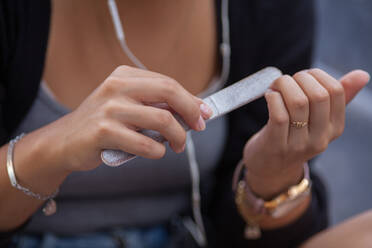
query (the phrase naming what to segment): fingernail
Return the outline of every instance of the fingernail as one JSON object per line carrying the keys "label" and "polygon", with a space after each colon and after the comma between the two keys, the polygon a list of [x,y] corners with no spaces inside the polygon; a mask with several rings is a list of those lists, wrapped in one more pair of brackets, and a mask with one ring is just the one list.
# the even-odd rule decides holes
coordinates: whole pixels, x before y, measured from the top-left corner
{"label": "fingernail", "polygon": [[186,143],[185,143],[182,148],[181,152],[183,152],[185,149]]}
{"label": "fingernail", "polygon": [[204,119],[203,120],[202,116],[200,116],[198,122],[197,127],[199,131],[203,131],[206,127],[206,125]]}
{"label": "fingernail", "polygon": [[210,117],[213,113],[212,109],[206,104],[204,103],[200,105],[200,109],[202,114],[204,118],[205,119],[209,119]]}

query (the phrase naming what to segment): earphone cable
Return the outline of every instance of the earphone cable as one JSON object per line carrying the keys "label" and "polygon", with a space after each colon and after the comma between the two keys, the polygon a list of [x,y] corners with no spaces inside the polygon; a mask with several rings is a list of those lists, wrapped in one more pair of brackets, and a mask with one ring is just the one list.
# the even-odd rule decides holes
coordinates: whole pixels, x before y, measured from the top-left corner
{"label": "earphone cable", "polygon": [[[200,179],[199,166],[197,162],[194,144],[190,133],[187,132],[186,149],[190,170],[192,193],[191,192],[193,216],[195,223],[189,219],[185,219],[184,224],[197,243],[202,247],[207,246],[207,241],[206,234],[202,218],[201,209],[200,184]],[[222,0],[221,12],[222,20],[222,44],[219,46],[223,57],[223,61],[222,70],[219,82],[212,88],[220,87],[222,83],[226,81],[230,70],[230,58],[231,52],[229,35],[230,37],[229,25],[228,0]],[[132,52],[126,42],[125,34],[115,0],[108,0],[108,5],[115,31],[118,40],[124,52],[136,67],[147,70],[147,68]]]}

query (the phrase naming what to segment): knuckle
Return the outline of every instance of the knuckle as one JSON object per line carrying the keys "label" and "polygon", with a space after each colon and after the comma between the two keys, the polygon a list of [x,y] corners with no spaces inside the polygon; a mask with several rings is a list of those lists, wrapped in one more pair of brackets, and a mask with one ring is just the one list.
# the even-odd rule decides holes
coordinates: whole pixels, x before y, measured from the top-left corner
{"label": "knuckle", "polygon": [[282,126],[284,125],[288,125],[289,121],[289,116],[285,114],[273,114],[271,117],[271,119],[273,123],[273,124]]}
{"label": "knuckle", "polygon": [[336,83],[333,83],[329,90],[331,95],[334,96],[344,96],[345,93],[344,90],[343,86],[338,82],[334,82]]}
{"label": "knuckle", "polygon": [[322,70],[318,68],[314,68],[308,71],[311,73],[318,74],[323,73],[323,70]]}
{"label": "knuckle", "polygon": [[275,81],[275,84],[279,85],[279,86],[284,84],[284,83],[288,81],[292,81],[292,77],[288,75],[284,75],[280,77]]}
{"label": "knuckle", "polygon": [[115,113],[119,111],[120,111],[120,105],[117,101],[113,99],[109,99],[104,105],[103,110],[105,116],[111,116]]}
{"label": "knuckle", "polygon": [[303,78],[304,75],[305,77],[305,72],[303,71],[302,71],[295,73],[293,76],[293,78],[297,81]]}
{"label": "knuckle", "polygon": [[327,91],[325,90],[318,90],[312,97],[312,101],[316,103],[324,103],[329,101],[330,99],[330,97]]}
{"label": "knuckle", "polygon": [[178,88],[178,84],[175,80],[168,78],[164,78],[160,79],[162,84],[163,84],[164,87],[167,94],[175,94],[177,92]]}
{"label": "knuckle", "polygon": [[115,76],[110,76],[105,80],[104,85],[104,91],[110,94],[116,92],[118,85],[122,84],[123,83],[121,79]]}
{"label": "knuckle", "polygon": [[110,123],[109,123],[106,121],[99,121],[96,125],[96,135],[99,140],[110,135],[111,131]]}
{"label": "knuckle", "polygon": [[165,153],[164,149],[156,149],[156,146],[155,141],[153,141],[146,139],[140,139],[137,144],[139,148],[146,156],[154,159],[158,159],[163,157]]}
{"label": "knuckle", "polygon": [[127,71],[131,69],[131,67],[127,65],[119,65],[114,71],[114,72]]}
{"label": "knuckle", "polygon": [[296,109],[303,109],[307,108],[309,104],[309,100],[305,97],[297,97],[293,99],[292,104]]}
{"label": "knuckle", "polygon": [[328,147],[328,146],[329,143],[327,139],[319,139],[318,141],[313,143],[311,149],[312,147],[312,151],[316,154],[318,154],[324,152]]}
{"label": "knuckle", "polygon": [[170,125],[173,121],[173,116],[169,111],[163,110],[164,111],[160,111],[158,117],[158,122],[161,127],[166,127]]}
{"label": "knuckle", "polygon": [[286,74],[284,75],[279,79],[282,80],[287,81],[288,80],[292,80],[292,77],[290,75]]}

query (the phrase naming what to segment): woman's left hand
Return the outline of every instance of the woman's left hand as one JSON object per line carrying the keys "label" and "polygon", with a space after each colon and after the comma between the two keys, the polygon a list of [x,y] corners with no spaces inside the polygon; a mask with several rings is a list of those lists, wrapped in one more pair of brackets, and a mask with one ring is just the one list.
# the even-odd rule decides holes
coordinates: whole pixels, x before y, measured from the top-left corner
{"label": "woman's left hand", "polygon": [[[285,75],[276,80],[272,86],[272,90],[265,95],[269,111],[269,119],[266,125],[248,141],[244,149],[244,160],[247,170],[247,181],[254,192],[264,198],[271,198],[289,187],[298,183],[303,174],[303,164],[307,161],[325,150],[330,142],[341,135],[344,129],[345,113],[345,106],[366,84],[369,80],[369,74],[360,70],[351,72],[343,77],[340,82],[318,68],[311,70],[298,72],[292,77]],[[294,122],[305,123],[302,127],[296,126]]]}

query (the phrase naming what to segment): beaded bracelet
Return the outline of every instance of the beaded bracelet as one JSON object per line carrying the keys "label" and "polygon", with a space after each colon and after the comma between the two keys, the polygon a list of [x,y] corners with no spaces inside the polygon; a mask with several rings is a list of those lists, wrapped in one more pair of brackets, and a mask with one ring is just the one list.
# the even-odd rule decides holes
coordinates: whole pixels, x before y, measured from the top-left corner
{"label": "beaded bracelet", "polygon": [[304,176],[300,183],[292,186],[282,193],[268,201],[266,201],[254,194],[244,179],[239,181],[240,176],[245,177],[240,173],[244,171],[244,163],[241,159],[234,173],[233,180],[233,190],[235,193],[235,201],[237,209],[247,224],[244,233],[245,238],[250,239],[259,239],[261,236],[261,232],[260,223],[264,216],[270,216],[273,218],[280,218],[292,210],[306,198],[310,194],[311,188],[311,182],[308,164],[304,163],[303,167],[304,171]]}
{"label": "beaded bracelet", "polygon": [[11,140],[8,147],[7,154],[7,170],[11,185],[24,193],[29,196],[39,200],[46,201],[47,201],[45,205],[42,210],[45,215],[48,216],[52,215],[56,212],[57,208],[57,205],[53,198],[55,198],[59,191],[59,189],[58,189],[53,193],[50,195],[43,195],[36,193],[33,192],[29,189],[18,184],[15,173],[13,163],[13,156],[15,144],[21,139],[22,139],[25,134],[23,132],[22,134]]}

